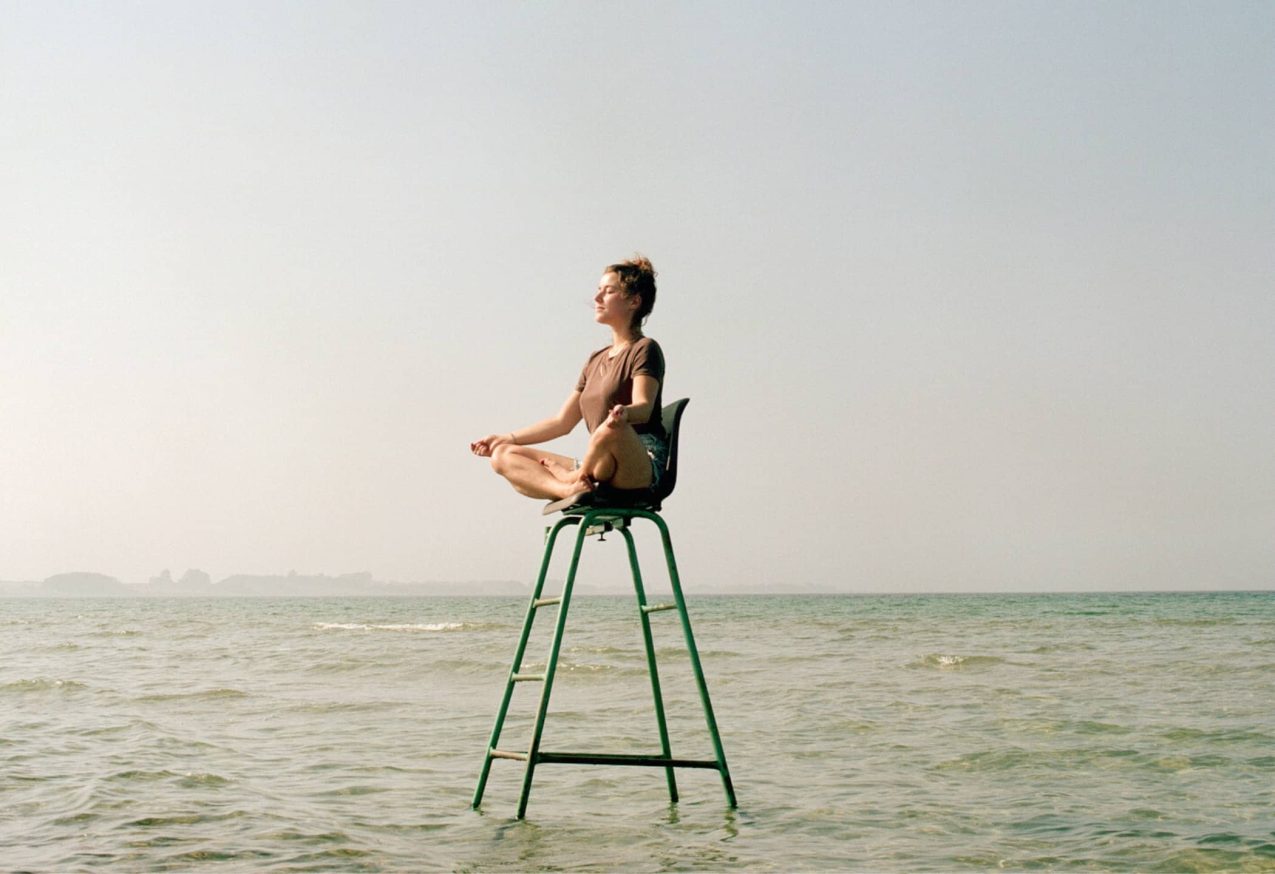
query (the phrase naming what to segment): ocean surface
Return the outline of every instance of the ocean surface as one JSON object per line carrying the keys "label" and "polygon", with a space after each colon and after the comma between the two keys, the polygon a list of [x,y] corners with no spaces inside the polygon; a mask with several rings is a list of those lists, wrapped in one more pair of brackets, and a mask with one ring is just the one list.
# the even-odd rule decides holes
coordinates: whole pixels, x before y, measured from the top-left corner
{"label": "ocean surface", "polygon": [[[540,765],[525,821],[515,819],[522,764],[496,760],[480,812],[469,804],[526,606],[523,598],[296,599],[0,599],[0,871],[553,871],[628,870],[877,871],[1051,870],[1116,871],[1275,871],[1275,597],[1274,593],[699,597],[689,592],[690,610],[740,804],[729,810],[715,771],[679,771],[682,802],[670,806],[661,770]],[[627,752],[659,750],[635,607],[628,597],[579,597],[573,605],[543,748]],[[673,611],[653,615],[675,756],[711,757],[709,742]],[[524,748],[536,691],[519,689],[501,745]],[[543,662],[550,622],[542,619],[527,660]]]}

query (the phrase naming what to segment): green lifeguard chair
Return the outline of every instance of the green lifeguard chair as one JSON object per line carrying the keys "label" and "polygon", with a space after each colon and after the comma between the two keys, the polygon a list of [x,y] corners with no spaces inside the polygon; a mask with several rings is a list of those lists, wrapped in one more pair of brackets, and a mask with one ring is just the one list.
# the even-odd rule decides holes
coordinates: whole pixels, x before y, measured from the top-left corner
{"label": "green lifeguard chair", "polygon": [[[688,398],[664,406],[661,417],[668,436],[669,453],[665,473],[656,489],[622,490],[603,488],[584,496],[551,503],[544,510],[545,516],[561,512],[562,518],[548,530],[541,565],[485,756],[472,805],[479,808],[494,759],[508,759],[526,763],[517,815],[524,819],[536,766],[543,764],[611,765],[658,767],[665,770],[671,803],[679,800],[674,771],[678,768],[714,769],[719,772],[729,807],[736,807],[736,798],[681,587],[668,527],[658,512],[676,483],[680,423]],[[585,538],[619,530],[627,548],[649,670],[660,743],[660,753],[639,754],[542,751],[540,747],[573,588]],[[674,758],[671,750],[650,623],[651,614],[675,609],[678,613],[715,755],[714,759]],[[648,604],[630,525],[639,518],[654,522],[661,535],[674,603]],[[517,683],[542,683],[538,707],[528,747],[523,751],[499,748],[502,728]],[[541,609],[554,606],[558,609],[544,673],[522,673],[522,662],[536,616]],[[571,526],[576,526],[574,550],[561,595],[543,598],[543,588],[559,533]]]}

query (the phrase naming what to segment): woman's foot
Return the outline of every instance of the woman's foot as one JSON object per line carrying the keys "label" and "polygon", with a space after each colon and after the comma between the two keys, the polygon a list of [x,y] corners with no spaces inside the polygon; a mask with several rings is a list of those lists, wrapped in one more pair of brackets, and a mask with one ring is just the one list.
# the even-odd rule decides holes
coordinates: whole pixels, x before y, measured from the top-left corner
{"label": "woman's foot", "polygon": [[578,478],[578,469],[570,469],[559,463],[550,459],[541,459],[540,464],[550,472],[555,478],[564,483],[575,482]]}
{"label": "woman's foot", "polygon": [[559,480],[562,490],[559,498],[566,498],[591,492],[596,488],[596,484],[579,469],[570,472],[567,478]]}

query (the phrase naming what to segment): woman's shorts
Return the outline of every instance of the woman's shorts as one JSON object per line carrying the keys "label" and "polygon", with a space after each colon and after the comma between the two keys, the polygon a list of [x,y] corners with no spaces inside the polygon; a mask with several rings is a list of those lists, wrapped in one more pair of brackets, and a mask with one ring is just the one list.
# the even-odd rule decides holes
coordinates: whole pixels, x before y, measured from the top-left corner
{"label": "woman's shorts", "polygon": [[654,434],[646,433],[637,434],[645,448],[651,460],[652,470],[651,490],[657,488],[665,472],[668,461],[668,447],[666,442]]}

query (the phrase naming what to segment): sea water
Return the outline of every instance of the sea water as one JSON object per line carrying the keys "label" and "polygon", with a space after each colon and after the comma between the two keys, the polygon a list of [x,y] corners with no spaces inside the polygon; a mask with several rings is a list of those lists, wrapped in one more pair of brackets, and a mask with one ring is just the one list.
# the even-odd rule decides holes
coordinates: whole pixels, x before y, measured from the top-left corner
{"label": "sea water", "polygon": [[[413,871],[590,870],[927,871],[1057,869],[1133,871],[1275,870],[1275,593],[696,597],[689,604],[740,806],[729,810],[714,770],[679,770],[680,803],[672,806],[659,769],[541,765],[525,821],[515,819],[522,764],[496,760],[479,812],[470,803],[526,606],[522,598],[319,599],[13,599],[0,601],[0,871]],[[583,596],[573,604],[542,749],[652,753],[660,748],[633,599]],[[712,758],[711,748],[674,611],[652,614],[675,756]],[[536,691],[519,687],[501,743],[525,748]],[[527,670],[544,661],[549,622],[528,648]]]}

